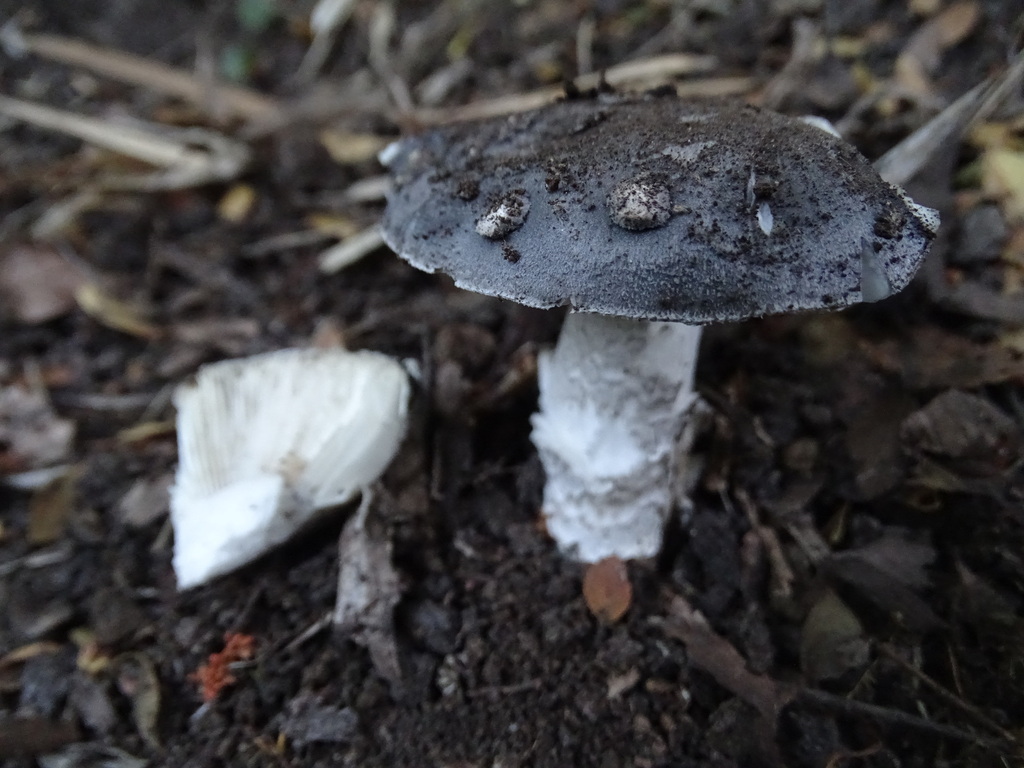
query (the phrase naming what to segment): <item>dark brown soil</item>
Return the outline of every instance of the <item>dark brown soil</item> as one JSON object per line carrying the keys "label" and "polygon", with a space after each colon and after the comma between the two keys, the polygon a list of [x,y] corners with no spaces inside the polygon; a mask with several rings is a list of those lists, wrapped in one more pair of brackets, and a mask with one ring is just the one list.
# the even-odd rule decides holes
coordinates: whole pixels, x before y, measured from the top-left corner
{"label": "dark brown soil", "polygon": [[[109,174],[140,170],[66,136],[0,117],[0,272],[20,247],[42,260],[58,248],[147,324],[129,328],[71,304],[36,320],[0,278],[0,391],[41,391],[52,405],[35,427],[75,426],[68,479],[35,491],[0,484],[0,763],[14,767],[128,765],[133,756],[161,766],[933,766],[1024,766],[1024,448],[1020,322],[1024,321],[1024,217],[992,183],[992,139],[951,140],[909,187],[916,200],[941,208],[944,227],[921,277],[900,297],[838,315],[777,318],[708,330],[697,382],[714,415],[695,446],[702,465],[690,512],[675,522],[658,561],[629,563],[634,598],[625,618],[609,627],[590,614],[581,594],[583,567],[560,556],[538,522],[543,475],[529,440],[535,350],[553,341],[562,317],[464,293],[380,250],[334,276],[320,273],[317,259],[330,237],[277,248],[270,237],[310,230],[310,214],[330,212],[352,230],[374,225],[382,204],[345,199],[349,185],[382,172],[371,153],[349,166],[333,163],[317,136],[323,127],[393,138],[428,116],[403,112],[402,93],[439,110],[552,85],[577,75],[580,35],[596,71],[635,58],[687,51],[719,57],[701,81],[747,76],[740,94],[786,113],[826,115],[873,159],[983,78],[1006,70],[1024,29],[1018,2],[671,3],[357,3],[314,88],[292,78],[308,46],[308,2],[0,2],[0,23],[13,18],[25,32],[65,35],[194,71],[231,65],[253,87],[287,105],[282,125],[222,114],[35,55],[0,58],[0,93],[114,121],[126,115],[156,123],[205,126],[248,143],[255,158],[241,179],[162,192],[105,192],[41,243],[30,231],[42,216]],[[416,393],[410,435],[377,496],[371,517],[403,582],[393,624],[401,671],[382,675],[372,645],[331,631],[343,513],[233,575],[179,595],[174,584],[165,485],[177,462],[169,392],[205,362],[309,343],[334,333],[348,344],[417,360],[427,375]],[[226,632],[253,636],[255,655],[232,666],[234,680],[204,705],[195,673],[225,646]],[[1002,130],[1002,151],[1021,158],[1024,106],[1019,85],[988,122]],[[33,468],[11,433],[0,397],[0,475]],[[794,59],[806,23],[830,30],[837,55]],[[234,222],[221,208],[227,190],[244,181],[256,202]],[[452,80],[435,105],[415,86],[444,70]],[[274,11],[264,23],[240,23],[238,12],[263,6]],[[380,42],[387,9],[394,9],[394,29]]]}

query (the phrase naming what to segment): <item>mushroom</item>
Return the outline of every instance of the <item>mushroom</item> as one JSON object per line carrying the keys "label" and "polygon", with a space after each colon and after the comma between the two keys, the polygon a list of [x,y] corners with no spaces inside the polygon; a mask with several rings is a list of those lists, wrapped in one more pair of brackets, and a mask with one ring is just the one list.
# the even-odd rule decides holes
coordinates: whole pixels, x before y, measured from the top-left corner
{"label": "mushroom", "polygon": [[679,446],[694,401],[693,376],[702,324],[804,310],[836,310],[864,301],[877,301],[903,289],[917,270],[938,226],[938,216],[883,180],[854,148],[820,125],[739,103],[683,101],[672,93],[654,92],[643,95],[603,94],[566,100],[526,113],[439,128],[393,143],[380,156],[394,178],[383,223],[384,240],[405,260],[424,271],[448,273],[463,288],[541,308],[570,307],[555,350],[539,356],[539,412],[534,415],[532,436],[547,474],[543,510],[549,532],[564,552],[583,561],[656,555],[672,505]]}

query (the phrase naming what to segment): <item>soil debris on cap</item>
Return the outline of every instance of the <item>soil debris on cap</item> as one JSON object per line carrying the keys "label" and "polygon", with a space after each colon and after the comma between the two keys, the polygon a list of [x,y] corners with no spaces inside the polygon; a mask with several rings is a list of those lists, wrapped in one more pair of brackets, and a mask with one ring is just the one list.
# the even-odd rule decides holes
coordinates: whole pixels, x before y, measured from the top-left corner
{"label": "soil debris on cap", "polygon": [[383,157],[395,180],[382,226],[387,243],[414,267],[450,274],[459,287],[541,308],[569,305],[578,311],[701,324],[800,310],[840,308],[902,290],[916,271],[935,232],[936,216],[881,179],[867,160],[841,139],[806,122],[740,103],[682,100],[673,96],[603,94],[567,100],[511,116],[450,125],[401,140]]}
{"label": "soil debris on cap", "polygon": [[636,231],[650,229],[664,226],[672,216],[671,195],[669,189],[663,184],[648,178],[630,178],[619,183],[611,190],[606,201],[612,222],[625,229]]}
{"label": "soil debris on cap", "polygon": [[477,221],[475,227],[477,233],[491,240],[500,239],[521,227],[525,221],[530,209],[530,201],[525,192],[517,189],[506,193],[494,200],[486,212]]}

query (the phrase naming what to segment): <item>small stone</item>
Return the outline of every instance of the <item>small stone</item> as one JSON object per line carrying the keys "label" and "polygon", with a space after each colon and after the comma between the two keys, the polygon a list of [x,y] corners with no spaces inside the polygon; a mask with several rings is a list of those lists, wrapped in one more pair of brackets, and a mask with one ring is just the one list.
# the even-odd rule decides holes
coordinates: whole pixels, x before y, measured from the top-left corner
{"label": "small stone", "polygon": [[625,229],[633,231],[640,231],[664,226],[672,216],[671,196],[668,189],[664,184],[648,178],[632,178],[621,182],[615,186],[607,196],[606,203],[612,222]]}

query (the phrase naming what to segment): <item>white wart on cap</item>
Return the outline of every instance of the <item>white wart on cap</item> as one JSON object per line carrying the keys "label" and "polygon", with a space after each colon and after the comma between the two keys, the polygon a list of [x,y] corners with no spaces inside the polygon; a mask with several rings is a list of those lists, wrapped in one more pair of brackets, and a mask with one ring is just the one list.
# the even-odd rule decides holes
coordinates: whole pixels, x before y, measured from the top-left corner
{"label": "white wart on cap", "polygon": [[397,142],[381,155],[395,177],[382,229],[389,245],[415,267],[450,274],[460,287],[538,307],[569,306],[580,311],[698,324],[800,310],[833,309],[882,298],[904,288],[918,268],[937,227],[936,215],[881,179],[864,157],[841,139],[806,122],[737,103],[688,102],[667,94],[573,99],[514,116],[448,126]]}

